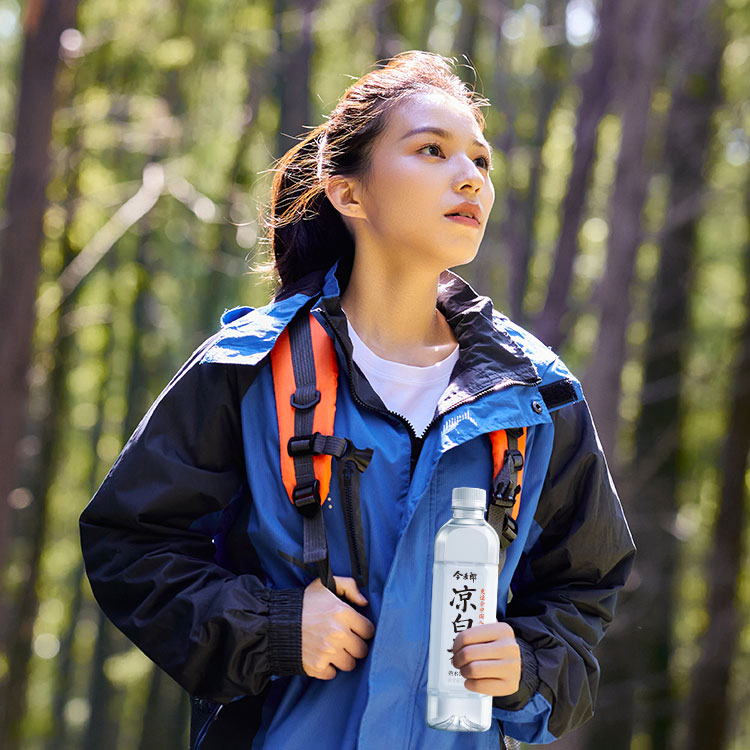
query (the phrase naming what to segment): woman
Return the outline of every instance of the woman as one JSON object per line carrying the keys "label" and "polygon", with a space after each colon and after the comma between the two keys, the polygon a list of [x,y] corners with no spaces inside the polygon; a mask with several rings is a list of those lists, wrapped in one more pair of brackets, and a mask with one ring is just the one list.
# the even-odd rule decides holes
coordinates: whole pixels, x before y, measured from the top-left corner
{"label": "woman", "polygon": [[[627,577],[634,550],[579,384],[552,352],[506,318],[447,268],[468,263],[477,253],[494,199],[480,100],[438,55],[409,51],[363,77],[346,90],[327,122],[310,132],[277,166],[271,199],[270,236],[281,286],[273,302],[261,310],[237,309],[224,315],[222,330],[195,353],[152,406],[81,518],[83,549],[94,594],[113,622],[194,696],[192,743],[195,748],[497,748],[505,735],[529,742],[549,742],[591,716],[599,671],[592,650],[612,618],[616,593]],[[494,728],[482,734],[431,730],[424,721],[432,540],[449,515],[452,487],[491,487],[494,468],[490,433],[526,427],[522,495],[498,585],[498,623],[464,629],[455,639],[453,662],[471,690],[493,696]],[[316,460],[283,437],[284,408],[309,417],[315,399],[280,392],[280,371],[299,366],[301,344],[284,344],[319,328],[338,366],[333,435],[348,438],[327,444],[339,477],[326,492],[309,472],[303,489],[301,462]]]}

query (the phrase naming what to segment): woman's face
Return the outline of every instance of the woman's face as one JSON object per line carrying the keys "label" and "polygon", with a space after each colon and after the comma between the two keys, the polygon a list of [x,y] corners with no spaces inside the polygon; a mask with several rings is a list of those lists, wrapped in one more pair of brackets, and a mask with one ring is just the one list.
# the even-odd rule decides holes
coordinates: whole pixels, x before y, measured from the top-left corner
{"label": "woman's face", "polygon": [[[393,263],[412,265],[418,258],[437,270],[470,262],[477,253],[494,199],[494,189],[489,174],[491,150],[468,106],[437,90],[433,93],[418,93],[406,99],[391,112],[388,124],[374,144],[368,174],[359,182],[361,221],[352,222],[358,248],[361,240],[392,256]],[[471,216],[456,216],[464,212]]]}

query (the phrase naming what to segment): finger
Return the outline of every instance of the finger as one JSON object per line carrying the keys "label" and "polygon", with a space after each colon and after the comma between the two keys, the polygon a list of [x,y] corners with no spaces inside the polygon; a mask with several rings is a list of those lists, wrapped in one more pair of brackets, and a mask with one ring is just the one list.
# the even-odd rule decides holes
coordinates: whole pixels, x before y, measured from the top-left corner
{"label": "finger", "polygon": [[454,653],[456,653],[465,646],[470,644],[486,642],[503,639],[511,639],[515,640],[515,635],[511,626],[503,622],[498,622],[476,626],[460,632],[454,641],[453,648]]}
{"label": "finger", "polygon": [[463,685],[470,691],[498,697],[512,695],[518,691],[519,686],[517,682],[495,679],[466,679]]}
{"label": "finger", "polygon": [[520,680],[520,664],[516,662],[508,660],[486,660],[472,662],[461,667],[460,672],[464,678],[477,680],[488,679],[516,681]]}
{"label": "finger", "polygon": [[330,664],[324,668],[317,670],[316,673],[309,675],[317,679],[326,680],[331,680],[335,677],[337,673],[335,668]]}
{"label": "finger", "polygon": [[353,610],[352,610],[346,614],[348,615],[346,623],[352,632],[353,632],[361,638],[367,640],[371,639],[375,633],[375,627],[371,621],[362,615]]}
{"label": "finger", "polygon": [[359,590],[355,581],[349,577],[342,577],[334,576],[334,580],[336,587],[336,591],[337,595],[342,596],[348,601],[359,606],[366,606],[369,602]]}
{"label": "finger", "polygon": [[494,642],[467,645],[454,654],[452,660],[454,667],[459,668],[471,662],[489,660],[520,660],[520,650],[516,642],[502,641],[492,641]]}
{"label": "finger", "polygon": [[350,633],[350,636],[344,644],[344,648],[352,657],[359,659],[365,658],[369,650],[368,644],[361,638],[354,633]]}
{"label": "finger", "polygon": [[329,658],[320,658],[308,659],[303,656],[303,671],[309,676],[318,679],[329,680],[336,676],[336,671],[330,662]]}
{"label": "finger", "polygon": [[331,665],[337,669],[344,671],[351,671],[355,668],[357,663],[354,657],[344,649],[339,649],[331,658]]}

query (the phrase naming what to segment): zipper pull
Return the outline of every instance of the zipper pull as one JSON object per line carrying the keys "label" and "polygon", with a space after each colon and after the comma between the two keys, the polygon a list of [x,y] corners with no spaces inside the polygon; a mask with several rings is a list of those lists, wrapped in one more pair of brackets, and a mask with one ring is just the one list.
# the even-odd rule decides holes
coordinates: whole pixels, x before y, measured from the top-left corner
{"label": "zipper pull", "polygon": [[341,458],[342,461],[346,461],[352,463],[360,473],[364,472],[370,464],[374,452],[373,449],[359,449],[353,444],[351,440],[347,439],[347,446]]}

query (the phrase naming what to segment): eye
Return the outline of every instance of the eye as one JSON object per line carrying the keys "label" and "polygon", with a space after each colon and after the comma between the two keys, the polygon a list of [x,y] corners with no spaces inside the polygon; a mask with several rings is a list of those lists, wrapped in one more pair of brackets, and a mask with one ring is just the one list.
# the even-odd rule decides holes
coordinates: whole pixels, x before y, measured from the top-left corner
{"label": "eye", "polygon": [[442,152],[441,148],[436,144],[428,144],[419,149],[420,153],[421,152],[427,149],[433,149],[434,151],[433,153],[427,154],[433,156],[441,156]]}
{"label": "eye", "polygon": [[484,156],[480,156],[474,160],[478,167],[487,171],[491,170],[491,163],[489,158]]}

